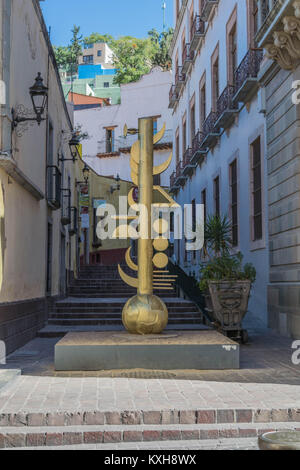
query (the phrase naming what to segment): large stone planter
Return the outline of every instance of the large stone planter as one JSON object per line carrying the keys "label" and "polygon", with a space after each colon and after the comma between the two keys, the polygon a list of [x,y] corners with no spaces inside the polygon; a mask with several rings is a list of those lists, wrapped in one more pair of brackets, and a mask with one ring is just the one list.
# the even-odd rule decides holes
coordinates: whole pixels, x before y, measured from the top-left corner
{"label": "large stone planter", "polygon": [[225,281],[217,282],[211,281],[209,284],[209,289],[212,307],[212,314],[220,329],[223,333],[233,338],[247,342],[248,336],[246,331],[242,329],[242,322],[247,312],[251,286],[251,281]]}

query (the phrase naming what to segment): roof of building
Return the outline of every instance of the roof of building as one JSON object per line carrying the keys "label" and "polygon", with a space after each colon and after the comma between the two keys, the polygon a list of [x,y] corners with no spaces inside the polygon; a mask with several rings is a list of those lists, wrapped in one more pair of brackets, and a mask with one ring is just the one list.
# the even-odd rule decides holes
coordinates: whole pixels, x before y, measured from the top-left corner
{"label": "roof of building", "polygon": [[75,106],[82,105],[94,105],[103,106],[111,104],[109,98],[102,98],[91,96],[89,96],[82,94],[71,92],[70,92],[68,96],[68,101],[73,102]]}

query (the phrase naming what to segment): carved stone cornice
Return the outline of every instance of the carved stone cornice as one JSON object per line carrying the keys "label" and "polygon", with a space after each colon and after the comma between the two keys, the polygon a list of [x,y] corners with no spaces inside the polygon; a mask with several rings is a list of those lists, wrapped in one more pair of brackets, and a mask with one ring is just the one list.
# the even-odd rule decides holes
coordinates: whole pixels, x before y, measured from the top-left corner
{"label": "carved stone cornice", "polygon": [[273,42],[268,43],[264,46],[267,53],[267,58],[275,60],[283,70],[294,70],[300,63],[300,0],[296,0],[293,4],[294,12],[294,16],[284,16],[280,24],[283,28],[280,30],[274,31],[273,36]]}

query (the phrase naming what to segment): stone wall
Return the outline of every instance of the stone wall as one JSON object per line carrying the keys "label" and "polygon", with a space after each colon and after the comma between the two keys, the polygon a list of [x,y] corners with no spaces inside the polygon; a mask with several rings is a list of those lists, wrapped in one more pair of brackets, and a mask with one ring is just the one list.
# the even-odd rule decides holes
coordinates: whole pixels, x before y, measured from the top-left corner
{"label": "stone wall", "polygon": [[267,64],[264,74],[263,85],[265,86],[267,134],[269,225],[270,279],[268,290],[268,302],[269,326],[283,334],[300,338],[300,234],[299,230],[300,222],[300,119],[300,108],[292,103],[292,83],[300,74],[300,69],[292,73],[281,69],[277,66]]}

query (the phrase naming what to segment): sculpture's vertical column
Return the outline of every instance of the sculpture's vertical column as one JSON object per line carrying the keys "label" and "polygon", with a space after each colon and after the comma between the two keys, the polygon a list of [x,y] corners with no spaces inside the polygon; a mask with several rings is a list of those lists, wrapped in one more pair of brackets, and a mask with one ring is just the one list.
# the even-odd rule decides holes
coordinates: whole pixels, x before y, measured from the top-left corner
{"label": "sculpture's vertical column", "polygon": [[153,295],[153,246],[151,238],[152,229],[151,224],[151,213],[153,198],[153,118],[141,118],[139,122],[140,156],[139,187],[139,203],[146,210],[143,219],[144,229],[141,237],[138,242],[138,293],[142,295]]}

